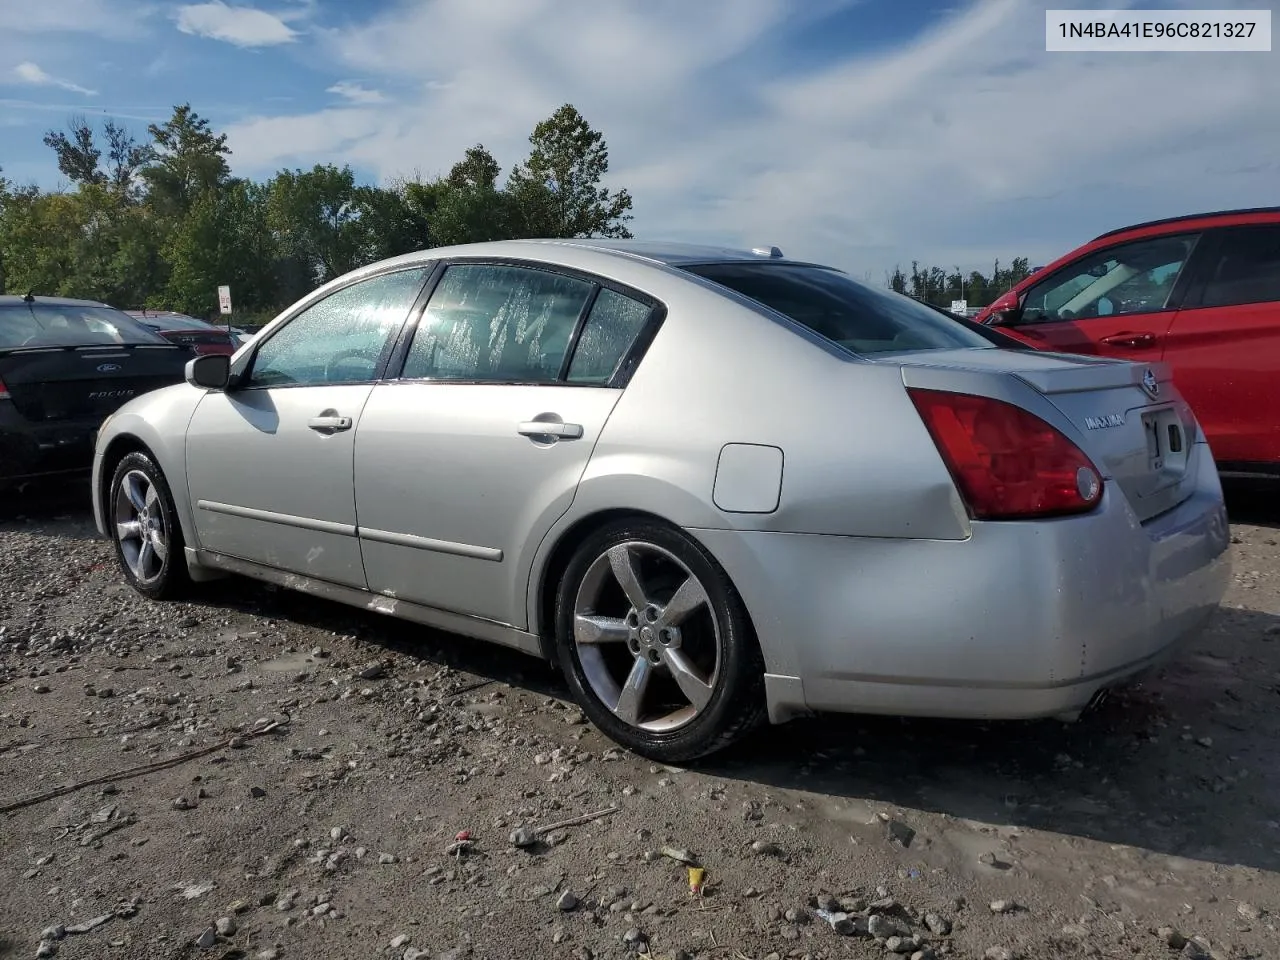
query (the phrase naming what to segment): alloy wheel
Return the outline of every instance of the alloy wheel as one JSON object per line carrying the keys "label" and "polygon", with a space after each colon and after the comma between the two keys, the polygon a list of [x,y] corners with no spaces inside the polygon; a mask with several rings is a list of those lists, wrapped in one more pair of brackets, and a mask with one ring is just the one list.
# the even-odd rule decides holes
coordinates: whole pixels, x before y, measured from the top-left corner
{"label": "alloy wheel", "polygon": [[143,471],[135,469],[123,474],[116,491],[114,516],[116,535],[125,564],[140,583],[152,583],[160,577],[169,551],[169,539],[162,500],[153,481]]}

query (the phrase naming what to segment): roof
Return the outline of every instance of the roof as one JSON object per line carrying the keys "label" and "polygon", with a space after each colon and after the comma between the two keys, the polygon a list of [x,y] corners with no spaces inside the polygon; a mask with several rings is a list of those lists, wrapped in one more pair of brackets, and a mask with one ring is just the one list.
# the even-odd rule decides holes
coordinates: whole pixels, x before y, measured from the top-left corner
{"label": "roof", "polygon": [[1254,214],[1280,214],[1280,207],[1272,206],[1216,211],[1183,215],[1144,222],[1130,225],[1112,230],[1095,237],[1095,241],[1134,230],[1180,223],[1197,220],[1213,219]]}
{"label": "roof", "polygon": [[[701,263],[735,261],[777,262],[785,258],[738,248],[671,241],[591,238],[541,239],[506,241],[512,244],[528,244],[569,246],[618,254],[673,266]],[[767,251],[770,247],[758,248]]]}
{"label": "roof", "polygon": [[[91,307],[106,307],[107,305],[97,301],[56,297],[37,296],[31,301],[32,305],[68,306]],[[27,302],[22,296],[12,295],[0,295],[0,307],[26,306]]]}

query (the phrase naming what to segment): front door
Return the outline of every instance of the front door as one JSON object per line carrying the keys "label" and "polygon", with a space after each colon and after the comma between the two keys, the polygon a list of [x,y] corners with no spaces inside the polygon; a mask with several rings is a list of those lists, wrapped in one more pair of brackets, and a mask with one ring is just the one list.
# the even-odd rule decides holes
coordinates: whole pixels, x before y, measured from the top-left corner
{"label": "front door", "polygon": [[1087,255],[1030,287],[1023,297],[1019,320],[1006,329],[1037,349],[1113,357],[1144,363],[1158,362],[1163,356],[1166,338],[1176,312],[1175,290],[1198,239],[1196,234],[1183,234],[1141,240],[1117,245]]}
{"label": "front door", "polygon": [[356,533],[353,469],[355,428],[383,363],[425,281],[425,267],[376,276],[343,288],[304,309],[260,344],[243,376],[225,392],[210,392],[201,400],[187,430],[187,476],[199,543],[204,549],[341,584],[364,587],[365,580]]}
{"label": "front door", "polygon": [[366,406],[356,437],[356,505],[369,588],[385,595],[524,628],[528,562],[544,536],[569,507],[597,439],[621,393],[618,369],[655,309],[653,303],[573,276],[516,265],[466,263],[449,266],[435,289],[413,339],[399,381],[377,384]]}

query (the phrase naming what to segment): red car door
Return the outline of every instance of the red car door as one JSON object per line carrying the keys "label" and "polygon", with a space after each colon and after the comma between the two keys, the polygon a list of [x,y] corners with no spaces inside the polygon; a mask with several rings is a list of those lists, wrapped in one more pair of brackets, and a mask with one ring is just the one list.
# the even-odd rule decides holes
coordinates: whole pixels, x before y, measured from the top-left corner
{"label": "red car door", "polygon": [[1212,245],[1167,335],[1165,360],[1171,365],[1175,382],[1193,408],[1210,443],[1216,460],[1225,467],[1247,468],[1261,465],[1280,466],[1280,224],[1228,227],[1211,235]]}
{"label": "red car door", "polygon": [[1179,284],[1200,235],[1193,233],[1146,238],[1096,250],[1067,265],[1027,288],[1016,321],[1001,328],[1038,349],[1116,357],[1141,362],[1159,361],[1165,353],[1165,339],[1175,317],[1174,296],[1186,284]]}

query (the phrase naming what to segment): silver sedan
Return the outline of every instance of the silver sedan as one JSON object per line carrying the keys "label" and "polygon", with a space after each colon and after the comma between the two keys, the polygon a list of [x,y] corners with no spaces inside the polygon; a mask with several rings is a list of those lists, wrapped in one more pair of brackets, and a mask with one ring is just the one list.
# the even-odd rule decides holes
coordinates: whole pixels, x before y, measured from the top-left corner
{"label": "silver sedan", "polygon": [[232,357],[204,356],[190,362],[185,383],[134,399],[110,418],[97,437],[93,487],[98,529],[113,539],[124,578],[143,595],[161,600],[209,578],[240,574],[527,652],[557,662],[588,717],[622,745],[662,761],[684,761],[721,748],[759,723],[823,710],[975,718],[1072,717],[1104,690],[1158,664],[1212,614],[1226,589],[1228,530],[1217,472],[1199,426],[1162,367],[1018,350],[998,334],[779,252],[585,240],[507,242],[430,250],[372,265],[329,283],[283,313]]}

